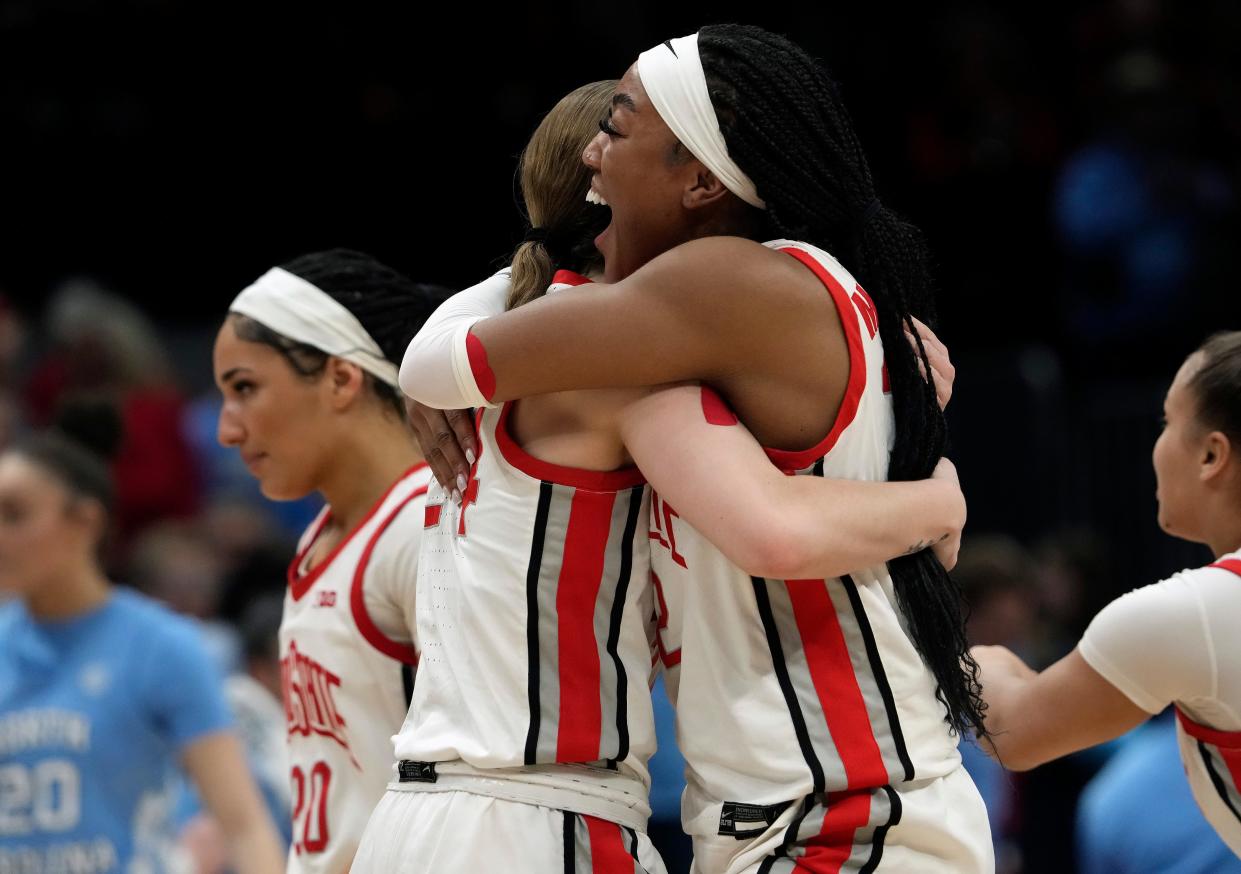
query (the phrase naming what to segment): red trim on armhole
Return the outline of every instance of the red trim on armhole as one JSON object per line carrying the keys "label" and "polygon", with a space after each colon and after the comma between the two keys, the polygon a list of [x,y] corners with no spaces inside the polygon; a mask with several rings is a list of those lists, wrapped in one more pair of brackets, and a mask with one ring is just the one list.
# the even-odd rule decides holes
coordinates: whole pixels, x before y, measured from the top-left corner
{"label": "red trim on armhole", "polygon": [[644,484],[645,480],[638,468],[631,466],[612,471],[595,471],[563,466],[538,459],[528,454],[511,435],[508,430],[509,420],[515,401],[504,403],[495,426],[495,439],[501,455],[509,465],[538,480],[598,492],[609,492],[622,490]]}
{"label": "red trim on armhole", "polygon": [[470,332],[466,334],[466,345],[467,355],[473,377],[480,392],[489,402],[494,395],[496,388],[495,376],[488,363],[486,351],[482,341]]}
{"label": "red trim on armhole", "polygon": [[326,558],[304,575],[299,576],[299,569],[306,556],[312,548],[331,517],[331,510],[328,506],[315,523],[313,533],[302,548],[298,550],[288,567],[286,575],[291,595],[295,601],[299,601],[314,584],[336,557],[352,539],[354,535],[370,521],[398,485],[415,472],[427,467],[427,462],[418,462],[405,471],[398,479],[394,481],[349,533],[339,541]]}
{"label": "red trim on armhole", "polygon": [[1241,731],[1229,732],[1211,728],[1200,724],[1194,721],[1179,708],[1175,707],[1177,717],[1184,731],[1193,738],[1227,749],[1241,749]]}
{"label": "red trim on armhole", "polygon": [[400,501],[372,535],[359,559],[354,575],[350,595],[351,611],[359,631],[367,642],[384,655],[410,665],[417,665],[418,655],[412,646],[391,640],[380,631],[366,611],[364,595],[364,577],[370,558],[380,538],[404,508],[413,500],[427,493],[428,486],[422,486]]}
{"label": "red trim on armhole", "polygon": [[805,468],[830,452],[842,433],[855,418],[866,383],[866,364],[857,315],[852,301],[843,287],[813,256],[801,249],[787,247],[778,250],[795,258],[808,267],[827,289],[837,310],[846,338],[849,356],[849,375],[846,391],[835,421],[827,436],[815,446],[799,451],[788,451],[764,447],[766,454],[775,465],[787,471]]}
{"label": "red trim on armhole", "polygon": [[561,284],[572,286],[578,286],[592,283],[592,280],[574,271],[561,269],[556,271],[553,276],[550,285]]}
{"label": "red trim on armhole", "polygon": [[739,420],[735,414],[719,394],[709,387],[704,385],[701,389],[701,402],[704,415],[707,422],[712,425],[729,426],[737,424]]}

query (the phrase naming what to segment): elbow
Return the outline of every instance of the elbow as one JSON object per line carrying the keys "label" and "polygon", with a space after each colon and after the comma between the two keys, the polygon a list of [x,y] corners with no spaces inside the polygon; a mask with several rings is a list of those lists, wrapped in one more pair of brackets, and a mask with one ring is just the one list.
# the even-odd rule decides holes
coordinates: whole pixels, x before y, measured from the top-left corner
{"label": "elbow", "polygon": [[811,559],[805,541],[775,520],[776,524],[768,525],[758,525],[745,536],[734,539],[734,555],[729,557],[750,576],[783,580],[804,578]]}

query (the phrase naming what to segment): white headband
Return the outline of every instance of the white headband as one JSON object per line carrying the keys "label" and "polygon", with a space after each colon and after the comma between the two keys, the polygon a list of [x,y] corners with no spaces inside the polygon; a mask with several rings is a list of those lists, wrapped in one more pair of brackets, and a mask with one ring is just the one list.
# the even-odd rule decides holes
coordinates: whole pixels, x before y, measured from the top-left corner
{"label": "white headband", "polygon": [[637,72],[650,99],[661,117],[691,154],[711,170],[727,189],[752,206],[765,210],[765,203],[758,195],[753,182],[730,157],[709,95],[698,49],[697,33],[663,43],[640,54],[637,64]]}
{"label": "white headband", "polygon": [[330,355],[352,362],[382,381],[394,387],[398,385],[398,367],[385,358],[381,349],[349,310],[313,284],[279,267],[273,267],[239,294],[230,305],[230,311],[249,317],[289,339],[312,346]]}

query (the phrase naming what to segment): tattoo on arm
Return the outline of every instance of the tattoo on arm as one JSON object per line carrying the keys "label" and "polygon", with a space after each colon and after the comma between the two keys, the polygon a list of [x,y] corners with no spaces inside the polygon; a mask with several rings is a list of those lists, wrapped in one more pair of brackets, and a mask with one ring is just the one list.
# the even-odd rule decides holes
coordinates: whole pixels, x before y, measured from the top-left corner
{"label": "tattoo on arm", "polygon": [[945,533],[938,538],[933,540],[919,541],[907,548],[903,555],[910,555],[931,547],[945,540],[949,537],[949,533]]}

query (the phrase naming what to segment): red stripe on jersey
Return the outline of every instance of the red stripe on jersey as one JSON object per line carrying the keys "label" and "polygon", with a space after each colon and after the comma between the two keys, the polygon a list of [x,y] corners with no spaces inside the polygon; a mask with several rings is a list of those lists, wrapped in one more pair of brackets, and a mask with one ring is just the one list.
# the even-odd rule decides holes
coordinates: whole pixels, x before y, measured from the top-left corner
{"label": "red stripe on jersey", "polygon": [[808,466],[829,452],[856,415],[866,383],[866,365],[857,313],[849,296],[837,280],[812,255],[802,250],[789,247],[780,250],[804,263],[827,288],[838,313],[847,342],[849,357],[849,375],[846,391],[835,421],[827,436],[815,446],[802,451],[787,451],[764,447],[769,459],[782,470],[799,470]]}
{"label": "red stripe on jersey", "polygon": [[845,771],[848,788],[874,787],[888,783],[888,776],[853,666],[836,611],[823,581],[807,580],[789,580],[787,588],[813,684],[829,730]]}
{"label": "red stripe on jersey", "polygon": [[538,459],[525,452],[512,437],[508,428],[514,402],[506,402],[503,407],[495,427],[496,442],[502,455],[508,464],[532,477],[543,481],[575,488],[603,492],[613,492],[644,484],[645,479],[636,467],[628,467],[613,471],[594,471],[562,466]]}
{"label": "red stripe on jersey", "polygon": [[599,643],[596,638],[594,621],[616,493],[579,490],[573,494],[556,594],[559,680],[559,728],[557,740],[557,762],[588,762],[599,759],[602,715],[601,709]]}
{"label": "red stripe on jersey", "polygon": [[379,652],[393,659],[412,665],[417,665],[418,657],[415,647],[392,640],[382,633],[374,623],[366,609],[364,593],[365,573],[375,547],[387,529],[405,507],[416,498],[426,494],[428,487],[424,485],[403,499],[392,511],[372,535],[360,558],[354,574],[350,597],[351,610],[356,624],[364,639]]}
{"label": "red stripe on jersey", "polygon": [[1208,727],[1194,721],[1177,707],[1176,711],[1178,719],[1184,731],[1189,735],[1194,738],[1225,749],[1233,749],[1241,751],[1241,731],[1224,731]]}
{"label": "red stripe on jersey", "polygon": [[668,628],[669,620],[669,613],[663,590],[662,583],[656,572],[652,569],[650,576],[656,595],[657,612],[656,639],[656,644],[658,659],[668,668],[674,667],[681,662],[681,649],[679,648],[670,652],[666,649],[663,640],[663,631]]}
{"label": "red stripe on jersey", "polygon": [[705,418],[708,423],[714,425],[729,426],[737,424],[739,420],[735,414],[723,399],[712,389],[706,386],[701,387],[701,403]]}
{"label": "red stripe on jersey", "polygon": [[1227,570],[1237,575],[1241,576],[1241,560],[1231,558],[1220,560],[1208,566],[1212,567]]}
{"label": "red stripe on jersey", "polygon": [[489,365],[484,343],[471,333],[467,332],[466,339],[466,351],[472,374],[479,391],[489,402],[494,395],[496,387],[495,376]]}
{"label": "red stripe on jersey", "polygon": [[561,284],[573,286],[578,286],[586,284],[590,284],[592,280],[574,271],[561,269],[556,271],[552,277],[551,284]]}
{"label": "red stripe on jersey", "polygon": [[300,600],[361,528],[368,524],[396,487],[411,475],[427,466],[426,462],[417,462],[393,482],[349,533],[339,541],[326,558],[305,574],[299,577],[299,569],[331,518],[331,508],[327,507],[317,522],[313,524],[313,532],[291,562],[287,571],[287,578],[290,592],[295,601]]}
{"label": "red stripe on jersey", "polygon": [[588,833],[591,863],[591,874],[633,874],[635,866],[633,858],[625,847],[623,833],[619,825],[588,815],[581,814],[581,818],[586,824]]}
{"label": "red stripe on jersey", "polygon": [[838,874],[852,854],[857,830],[869,822],[871,797],[869,792],[854,793],[828,794],[827,799],[827,810],[820,833],[808,843],[805,854],[795,860],[797,868],[816,874]]}

